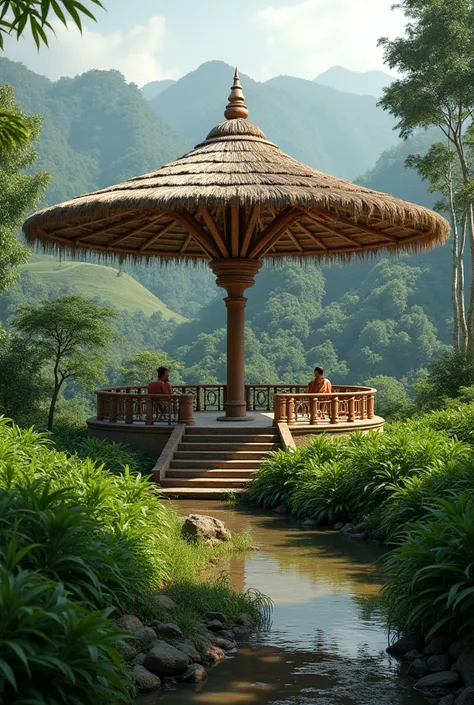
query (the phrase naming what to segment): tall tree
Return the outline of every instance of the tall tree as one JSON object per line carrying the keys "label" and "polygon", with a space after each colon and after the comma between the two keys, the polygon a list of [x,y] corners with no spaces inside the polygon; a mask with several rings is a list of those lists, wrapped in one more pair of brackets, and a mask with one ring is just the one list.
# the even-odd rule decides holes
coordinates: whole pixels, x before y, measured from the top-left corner
{"label": "tall tree", "polygon": [[22,307],[13,322],[14,326],[28,337],[42,352],[44,360],[50,362],[53,381],[53,385],[48,418],[48,429],[52,431],[57,401],[66,381],[72,379],[89,388],[103,380],[106,362],[104,353],[117,337],[114,321],[118,314],[109,308],[97,306],[80,296],[69,295],[53,300],[46,300],[37,305],[29,305]]}
{"label": "tall tree", "polygon": [[[32,169],[37,157],[36,151],[27,143],[7,150],[0,149],[0,291],[4,290],[18,277],[11,269],[27,261],[28,252],[17,239],[16,234],[28,212],[37,206],[50,180],[49,172],[42,171],[32,173]],[[41,126],[41,117],[34,115],[24,116],[20,108],[15,105],[13,89],[4,85],[0,90],[0,109],[20,117],[25,123],[32,139],[38,139]]]}
{"label": "tall tree", "polygon": [[[173,372],[177,372],[183,368],[183,365],[169,358],[167,354],[163,352],[153,353],[149,351],[142,351],[125,360],[119,370],[122,382],[126,385],[145,385],[149,383],[160,366],[164,366]],[[181,380],[178,373],[171,381],[175,384],[179,384]]]}
{"label": "tall tree", "polygon": [[[474,107],[474,2],[470,0],[403,0],[396,6],[403,10],[408,20],[405,36],[391,40],[382,37],[378,42],[383,46],[385,61],[391,69],[396,69],[402,76],[383,91],[384,95],[380,104],[399,119],[398,128],[402,137],[408,137],[419,127],[425,128],[436,127],[440,129],[456,155],[459,165],[463,187],[467,193],[471,188],[472,166],[469,160],[466,137],[472,124]],[[470,291],[467,315],[467,352],[474,357],[474,277]],[[474,226],[473,203],[471,198],[465,203],[471,267],[474,274]]]}
{"label": "tall tree", "polygon": [[406,161],[406,166],[415,169],[423,179],[430,182],[429,192],[441,194],[442,199],[435,204],[435,209],[448,215],[450,220],[453,240],[452,247],[452,297],[453,319],[453,347],[455,351],[467,352],[468,334],[465,306],[465,291],[464,258],[467,230],[467,219],[465,209],[465,201],[462,197],[462,181],[456,156],[450,145],[442,142],[435,142],[425,155],[417,154],[410,155]]}

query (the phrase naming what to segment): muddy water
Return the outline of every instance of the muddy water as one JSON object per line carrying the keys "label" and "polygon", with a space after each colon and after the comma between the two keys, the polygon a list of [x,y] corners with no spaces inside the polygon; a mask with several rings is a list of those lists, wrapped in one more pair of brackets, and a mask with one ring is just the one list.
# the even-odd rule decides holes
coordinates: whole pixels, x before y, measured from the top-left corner
{"label": "muddy water", "polygon": [[206,513],[223,519],[232,531],[248,532],[259,549],[242,558],[234,559],[220,567],[229,572],[238,589],[255,588],[271,597],[274,603],[271,627],[254,635],[236,654],[214,668],[207,683],[198,689],[191,686],[169,693],[160,693],[139,698],[140,705],[153,705],[165,701],[171,705],[360,705],[420,705],[425,702],[422,696],[412,691],[403,667],[386,655],[387,637],[382,620],[370,600],[378,594],[380,585],[374,565],[381,553],[378,545],[361,543],[333,532],[305,531],[286,519],[274,515],[234,512],[221,503],[201,503],[183,502],[178,505],[182,513]]}

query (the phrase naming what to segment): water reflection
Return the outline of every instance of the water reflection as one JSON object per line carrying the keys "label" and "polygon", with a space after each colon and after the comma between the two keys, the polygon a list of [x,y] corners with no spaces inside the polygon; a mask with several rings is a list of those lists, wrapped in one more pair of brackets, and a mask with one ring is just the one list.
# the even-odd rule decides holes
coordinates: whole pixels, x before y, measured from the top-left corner
{"label": "water reflection", "polygon": [[233,559],[218,568],[228,570],[235,585],[240,589],[255,588],[270,596],[274,602],[272,625],[268,631],[255,634],[239,652],[214,668],[208,682],[201,689],[185,688],[172,693],[161,693],[140,697],[139,705],[153,705],[165,700],[174,705],[311,705],[421,705],[424,701],[421,695],[414,692],[398,664],[384,653],[387,641],[382,621],[376,610],[363,609],[367,599],[377,596],[380,585],[374,564],[381,552],[377,545],[358,542],[331,532],[303,531],[296,525],[282,517],[231,511],[223,503],[180,503],[181,513],[208,513],[224,520],[232,530],[249,532],[258,550],[241,559]]}

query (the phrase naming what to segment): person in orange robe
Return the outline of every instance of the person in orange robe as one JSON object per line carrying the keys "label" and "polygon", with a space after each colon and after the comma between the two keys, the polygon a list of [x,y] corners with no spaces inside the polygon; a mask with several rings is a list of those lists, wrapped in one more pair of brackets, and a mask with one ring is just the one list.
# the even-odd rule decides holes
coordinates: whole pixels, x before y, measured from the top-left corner
{"label": "person in orange robe", "polygon": [[148,394],[172,394],[172,388],[169,382],[169,370],[165,367],[161,367],[157,369],[158,378],[158,382],[153,382],[148,385]]}
{"label": "person in orange robe", "polygon": [[308,384],[307,392],[311,394],[324,393],[332,393],[332,386],[330,381],[324,377],[324,371],[323,367],[318,365],[314,370],[314,379]]}

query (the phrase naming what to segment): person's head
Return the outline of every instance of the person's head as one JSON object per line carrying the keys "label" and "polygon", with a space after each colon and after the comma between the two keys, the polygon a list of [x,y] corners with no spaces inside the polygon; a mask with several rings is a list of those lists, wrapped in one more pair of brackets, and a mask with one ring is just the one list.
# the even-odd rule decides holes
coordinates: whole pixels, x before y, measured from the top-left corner
{"label": "person's head", "polygon": [[157,372],[159,381],[168,382],[169,372],[168,368],[162,366],[158,368]]}
{"label": "person's head", "polygon": [[324,376],[324,370],[322,366],[318,365],[317,365],[314,370],[314,374],[316,379],[323,378]]}

